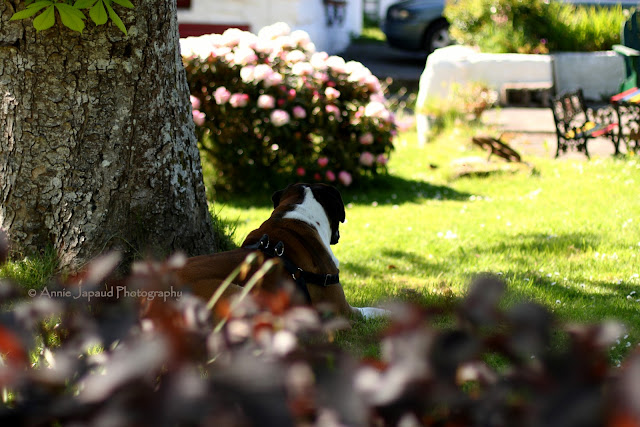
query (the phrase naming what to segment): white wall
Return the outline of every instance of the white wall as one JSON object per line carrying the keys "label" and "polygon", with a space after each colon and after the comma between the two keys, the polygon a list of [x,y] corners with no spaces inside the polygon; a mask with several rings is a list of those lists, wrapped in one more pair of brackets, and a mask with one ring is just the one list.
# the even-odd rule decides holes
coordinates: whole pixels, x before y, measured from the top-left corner
{"label": "white wall", "polygon": [[618,92],[621,83],[625,76],[624,61],[621,56],[612,51],[602,51],[585,53],[581,52],[566,52],[553,54],[554,64],[554,80],[557,93],[574,90],[582,87],[585,99],[600,100],[604,96],[610,96]]}
{"label": "white wall", "polygon": [[348,46],[351,34],[358,35],[362,32],[362,1],[349,0],[346,7],[345,20],[342,24],[335,24],[331,27],[327,27],[326,20],[325,8],[322,0],[192,0],[190,10],[178,10],[178,22],[183,23],[240,24],[249,25],[252,32],[256,33],[263,27],[278,22],[286,22],[293,30],[300,29],[308,32],[316,46],[317,50],[332,53],[338,53]]}

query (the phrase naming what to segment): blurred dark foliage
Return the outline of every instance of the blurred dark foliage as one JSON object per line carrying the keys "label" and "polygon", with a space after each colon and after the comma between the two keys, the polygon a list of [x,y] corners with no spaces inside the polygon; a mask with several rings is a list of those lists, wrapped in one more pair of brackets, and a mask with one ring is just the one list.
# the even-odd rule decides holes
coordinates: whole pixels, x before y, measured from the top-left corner
{"label": "blurred dark foliage", "polygon": [[[335,329],[347,327],[348,322],[321,315],[311,308],[287,305],[291,295],[252,293],[234,306],[223,305],[213,317],[203,302],[185,294],[179,299],[156,299],[150,304],[137,298],[75,298],[79,282],[85,291],[125,285],[127,289],[160,290],[173,286],[172,269],[181,262],[177,256],[164,263],[137,263],[129,279],[112,283],[108,277],[118,258],[107,255],[91,264],[85,273],[47,288],[71,290],[72,297],[26,299],[23,289],[5,280],[0,282],[0,350],[1,426],[250,426],[343,426],[421,426],[637,426],[640,422],[640,353],[632,354],[621,369],[609,368],[606,350],[620,329],[614,325],[558,327],[546,309],[530,302],[504,309],[498,306],[506,286],[493,276],[481,276],[472,283],[467,297],[454,312],[403,305],[394,311],[392,323],[381,339],[381,360],[357,361],[327,339]],[[452,313],[458,320],[455,327],[444,330],[434,328],[435,317]],[[551,345],[555,333],[567,334],[566,345]]]}

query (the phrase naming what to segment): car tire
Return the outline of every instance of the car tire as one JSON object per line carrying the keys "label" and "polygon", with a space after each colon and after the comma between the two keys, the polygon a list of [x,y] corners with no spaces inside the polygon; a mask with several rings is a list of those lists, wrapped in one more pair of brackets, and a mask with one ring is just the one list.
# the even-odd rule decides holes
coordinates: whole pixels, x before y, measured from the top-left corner
{"label": "car tire", "polygon": [[424,42],[424,47],[428,54],[439,48],[452,44],[449,34],[449,24],[446,20],[442,19],[433,23],[425,33]]}

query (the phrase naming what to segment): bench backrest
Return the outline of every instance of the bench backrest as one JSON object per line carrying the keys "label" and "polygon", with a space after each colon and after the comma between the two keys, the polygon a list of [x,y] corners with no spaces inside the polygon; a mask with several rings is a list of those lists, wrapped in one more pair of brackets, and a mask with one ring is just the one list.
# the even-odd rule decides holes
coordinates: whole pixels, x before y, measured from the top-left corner
{"label": "bench backrest", "polygon": [[640,19],[640,13],[636,10],[630,17],[623,25],[621,32],[621,44],[628,47],[638,50],[640,50],[640,28],[638,20]]}
{"label": "bench backrest", "polygon": [[563,93],[553,98],[551,106],[557,131],[563,134],[576,127],[580,127],[586,123],[588,119],[586,113],[586,109],[582,89]]}

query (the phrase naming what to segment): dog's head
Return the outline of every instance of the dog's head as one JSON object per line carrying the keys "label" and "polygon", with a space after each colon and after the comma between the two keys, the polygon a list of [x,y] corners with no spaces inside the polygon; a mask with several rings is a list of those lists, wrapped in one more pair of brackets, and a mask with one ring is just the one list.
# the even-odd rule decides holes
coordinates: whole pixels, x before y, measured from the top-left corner
{"label": "dog's head", "polygon": [[345,221],[345,210],[343,201],[339,192],[336,188],[325,184],[306,184],[301,183],[289,185],[285,188],[274,193],[272,197],[273,204],[275,209],[282,204],[292,205],[304,203],[306,187],[310,189],[316,201],[322,206],[329,221],[331,229],[331,244],[337,244],[340,237],[338,224]]}

